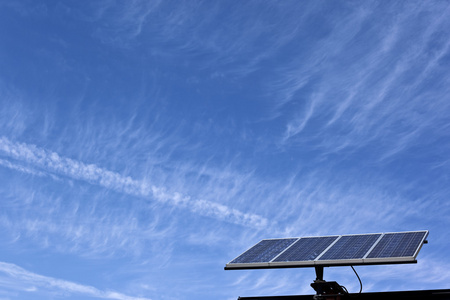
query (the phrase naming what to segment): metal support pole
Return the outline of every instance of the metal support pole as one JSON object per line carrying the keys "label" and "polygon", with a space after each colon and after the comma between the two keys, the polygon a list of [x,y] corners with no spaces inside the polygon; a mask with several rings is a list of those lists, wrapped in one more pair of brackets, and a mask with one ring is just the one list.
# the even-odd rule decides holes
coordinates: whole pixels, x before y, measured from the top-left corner
{"label": "metal support pole", "polygon": [[322,266],[315,266],[316,278],[315,282],[316,281],[324,281],[323,278],[324,271],[324,267]]}

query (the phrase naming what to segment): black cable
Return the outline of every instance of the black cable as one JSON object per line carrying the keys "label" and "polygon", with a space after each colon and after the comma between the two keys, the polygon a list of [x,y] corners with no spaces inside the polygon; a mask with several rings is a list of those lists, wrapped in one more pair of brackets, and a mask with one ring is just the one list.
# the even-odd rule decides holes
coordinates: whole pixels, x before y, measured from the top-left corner
{"label": "black cable", "polygon": [[340,286],[342,290],[343,290],[345,294],[352,298],[360,297],[358,296],[361,294],[362,290],[362,282],[359,276],[353,266],[351,266],[351,267],[355,273],[360,283],[360,290],[358,294],[359,295],[350,295],[348,291],[345,286]]}
{"label": "black cable", "polygon": [[360,289],[359,294],[361,294],[362,290],[363,287],[362,282],[358,274],[352,265],[351,267],[355,273],[360,283]]}

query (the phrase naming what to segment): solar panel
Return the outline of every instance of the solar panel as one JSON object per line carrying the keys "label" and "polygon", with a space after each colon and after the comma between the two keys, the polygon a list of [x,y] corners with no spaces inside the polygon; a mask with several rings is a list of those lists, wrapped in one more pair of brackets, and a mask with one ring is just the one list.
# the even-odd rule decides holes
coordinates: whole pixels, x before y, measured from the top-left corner
{"label": "solar panel", "polygon": [[371,247],[377,241],[381,234],[369,234],[365,235],[351,235],[343,236],[325,253],[318,260],[329,260],[352,259],[362,259],[367,252]]}
{"label": "solar panel", "polygon": [[330,236],[328,237],[318,237],[302,238],[300,239],[273,260],[275,262],[282,262],[305,261],[312,261],[317,258],[320,254],[338,238],[337,236]]}
{"label": "solar panel", "polygon": [[232,264],[245,263],[252,263],[265,262],[270,261],[282,251],[284,250],[297,240],[299,238],[290,238],[286,239],[275,239],[263,240],[239,256],[231,262]]}
{"label": "solar panel", "polygon": [[334,236],[273,239],[262,240],[226,265],[224,269],[247,269],[327,266],[357,265],[370,264],[415,263],[418,253],[428,234],[428,231],[415,231],[411,232],[383,233]]}
{"label": "solar panel", "polygon": [[428,234],[428,231],[421,231],[417,232],[389,233],[384,235],[381,239],[370,252],[367,256],[367,259],[387,259],[410,258],[416,258],[419,251],[422,245]]}

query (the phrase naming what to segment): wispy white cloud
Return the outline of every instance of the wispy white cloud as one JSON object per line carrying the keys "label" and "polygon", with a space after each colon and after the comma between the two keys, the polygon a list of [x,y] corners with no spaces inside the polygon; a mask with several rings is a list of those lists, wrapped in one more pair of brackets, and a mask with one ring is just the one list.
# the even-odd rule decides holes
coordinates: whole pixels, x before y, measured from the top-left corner
{"label": "wispy white cloud", "polygon": [[95,7],[95,13],[90,17],[91,21],[97,21],[100,25],[96,30],[95,35],[102,40],[113,43],[117,46],[127,46],[130,41],[138,37],[141,33],[145,24],[148,22],[148,17],[157,9],[161,2],[162,1],[151,1],[133,0],[126,3],[120,3],[116,1],[110,1],[109,0],[90,4]]}
{"label": "wispy white cloud", "polygon": [[[8,214],[0,215],[0,224],[8,232],[3,237],[5,241],[14,244],[21,244],[25,249],[30,243],[42,249],[49,249],[58,253],[70,253],[85,257],[106,259],[126,255],[130,257],[142,257],[143,253],[151,253],[157,264],[163,264],[170,260],[171,254],[171,242],[167,238],[173,234],[173,227],[167,223],[163,226],[157,216],[153,216],[143,222],[136,217],[134,211],[127,211],[123,210],[119,213],[109,212],[105,209],[95,208],[96,204],[88,205],[82,205],[75,203],[68,206],[63,204],[61,199],[55,199],[47,195],[44,199],[39,195],[35,195],[33,200],[22,200],[17,205],[27,205],[26,209],[17,210],[17,207],[7,207]],[[158,248],[165,248],[164,253],[158,252]],[[91,198],[90,201],[97,201]]]}
{"label": "wispy white cloud", "polygon": [[[130,300],[150,300],[149,298],[129,296],[115,291],[107,290],[100,290],[92,286],[84,285],[64,280],[37,274],[26,270],[14,264],[4,262],[0,262],[0,271],[9,278],[13,279],[16,283],[16,285],[12,287],[10,285],[2,287],[8,289],[13,289],[26,292],[31,292],[38,293],[41,289],[45,292],[67,293],[76,295],[80,295],[103,299]],[[0,279],[0,285],[3,283]]]}
{"label": "wispy white cloud", "polygon": [[[271,92],[275,92],[276,109],[281,109],[286,104],[293,101],[297,101],[298,92],[300,92],[310,80],[320,73],[329,71],[329,67],[325,62],[335,59],[358,33],[360,28],[368,16],[370,9],[362,7],[356,9],[344,19],[337,20],[332,24],[328,24],[331,28],[331,34],[326,38],[311,42],[310,50],[307,57],[298,56],[295,61],[292,61],[279,67],[280,73],[279,79],[270,84]],[[333,100],[328,99],[327,103],[333,102]],[[328,77],[326,73],[324,79]]]}
{"label": "wispy white cloud", "polygon": [[304,113],[298,113],[293,121],[288,124],[282,140],[283,143],[293,137],[301,133],[303,129],[307,126],[308,122],[314,114],[314,111],[319,104],[318,104],[322,99],[321,95],[312,95],[311,99],[308,104],[308,107],[306,108]]}
{"label": "wispy white cloud", "polygon": [[[431,79],[432,74],[440,74],[443,68],[438,63],[448,54],[449,42],[443,39],[445,28],[448,28],[448,21],[445,17],[448,7],[442,6],[443,10],[438,12],[435,6],[437,18],[430,19],[426,26],[419,28],[414,36],[409,35],[410,29],[404,24],[413,24],[418,14],[430,7],[406,5],[400,14],[397,4],[387,9],[383,22],[374,22],[371,28],[366,27],[367,23],[380,13],[379,8],[364,4],[361,8],[353,10],[350,18],[335,20],[333,30],[322,42],[311,45],[311,56],[292,63],[289,67],[281,66],[280,81],[271,87],[276,100],[284,105],[277,108],[274,114],[279,116],[281,111],[285,115],[292,116],[279,140],[282,145],[295,147],[299,142],[307,143],[328,153],[338,153],[343,150],[354,151],[377,143],[379,160],[395,156],[409,149],[426,131],[438,129],[433,127],[437,119],[448,124],[443,112],[449,106],[444,100],[448,92],[448,76]],[[361,43],[372,45],[365,51],[354,54],[355,45]],[[430,79],[436,87],[425,95],[421,92]],[[317,78],[316,83],[307,82],[305,73],[310,78]],[[317,101],[317,93],[327,101]],[[298,113],[292,112],[292,108],[298,108]],[[424,97],[427,103],[424,108]]]}
{"label": "wispy white cloud", "polygon": [[13,142],[5,137],[0,137],[0,151],[9,158],[29,165],[26,167],[19,166],[12,161],[3,163],[3,166],[10,167],[16,170],[31,172],[30,167],[38,169],[35,174],[42,174],[42,172],[49,172],[56,175],[84,181],[109,189],[123,193],[145,198],[149,198],[163,203],[167,203],[176,207],[187,209],[194,213],[241,225],[253,227],[260,229],[268,225],[267,219],[258,215],[243,212],[225,205],[201,199],[193,199],[189,196],[174,192],[168,192],[166,188],[154,186],[144,181],[134,179],[128,176],[123,176],[119,174],[97,166],[93,164],[86,164],[82,162],[60,156],[59,154],[40,148],[34,145]]}

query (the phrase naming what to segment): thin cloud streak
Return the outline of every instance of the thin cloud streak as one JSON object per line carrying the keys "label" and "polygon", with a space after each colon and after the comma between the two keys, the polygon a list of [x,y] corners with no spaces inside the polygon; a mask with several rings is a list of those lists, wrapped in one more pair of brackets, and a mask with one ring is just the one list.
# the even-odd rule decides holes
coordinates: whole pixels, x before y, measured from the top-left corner
{"label": "thin cloud streak", "polygon": [[[24,291],[34,291],[38,288],[52,290],[62,291],[66,293],[81,294],[87,296],[104,299],[129,300],[150,300],[150,298],[136,297],[130,296],[114,291],[103,291],[91,286],[84,285],[64,280],[37,274],[26,270],[14,264],[4,262],[0,262],[0,271],[11,277],[20,281],[22,285],[15,287],[19,289],[21,286]],[[31,284],[32,288],[29,287]]]}
{"label": "thin cloud streak", "polygon": [[43,177],[47,176],[48,174],[23,166],[15,164],[9,161],[2,159],[0,159],[0,166],[2,166],[10,169],[15,170],[20,172],[38,176]]}
{"label": "thin cloud streak", "polygon": [[303,117],[295,120],[288,124],[283,142],[301,133],[304,128],[306,127],[308,122],[313,115],[318,102],[320,102],[322,97],[320,96],[322,95],[313,95],[312,99],[309,104],[306,112]]}
{"label": "thin cloud streak", "polygon": [[[108,23],[108,26],[101,26],[95,34],[103,39],[107,36],[113,36],[106,39],[106,40],[122,46],[127,44],[127,42],[138,37],[142,33],[143,27],[147,21],[148,16],[152,14],[157,9],[161,3],[161,1],[152,1],[152,2],[137,0],[132,0],[121,6],[117,7],[114,2],[110,1],[101,3],[97,8],[98,12],[97,15],[92,18],[97,21],[102,19],[102,23]],[[105,17],[109,17],[106,22],[105,21]]]}
{"label": "thin cloud streak", "polygon": [[[0,151],[9,157],[22,163],[28,164],[35,168],[41,169],[34,174],[39,175],[44,171],[71,178],[84,181],[123,193],[145,198],[150,197],[160,202],[165,203],[181,208],[185,208],[194,213],[214,218],[232,223],[259,229],[264,228],[268,223],[267,219],[255,214],[245,213],[238,210],[221,204],[199,199],[193,199],[189,196],[176,193],[169,192],[163,187],[158,187],[151,185],[146,182],[134,179],[128,176],[123,176],[117,173],[99,167],[93,164],[86,164],[82,162],[60,156],[59,154],[39,148],[36,146],[23,143],[15,143],[4,137],[0,137]],[[2,165],[10,168],[28,173],[32,172],[29,167],[21,167],[11,162],[9,163],[2,163]]]}
{"label": "thin cloud streak", "polygon": [[[284,146],[295,146],[299,141],[311,141],[324,140],[315,145],[329,153],[336,153],[342,150],[358,150],[374,143],[384,148],[379,153],[379,159],[384,160],[408,150],[426,130],[433,130],[428,120],[435,119],[446,122],[446,116],[442,116],[443,109],[428,111],[423,98],[428,98],[426,103],[438,103],[446,108],[445,96],[448,92],[446,76],[433,79],[430,74],[443,71],[439,63],[447,55],[450,44],[440,37],[444,35],[443,28],[449,27],[447,19],[439,17],[428,26],[419,29],[414,37],[410,37],[402,30],[403,24],[409,24],[420,13],[422,8],[407,7],[402,14],[391,13],[383,24],[379,24],[369,29],[375,34],[369,39],[363,40],[356,29],[360,29],[374,16],[365,10],[354,12],[355,20],[348,20],[341,26],[336,26],[324,43],[318,44],[312,56],[292,64],[298,71],[285,72],[281,76],[283,83],[273,87],[280,103],[292,102],[306,112],[294,114],[292,119],[286,123],[285,130],[279,142]],[[355,55],[355,59],[346,63],[344,68],[342,63],[336,62],[334,58],[353,51],[355,45],[363,42],[372,45],[363,55]],[[316,84],[309,83],[310,92],[300,90],[305,87],[294,82],[304,82],[305,74],[321,78]],[[438,86],[425,96],[421,92],[429,80]],[[336,100],[317,103],[315,97],[319,92],[324,98]],[[308,111],[307,102],[318,104],[314,112]],[[393,61],[390,57],[397,52],[401,53],[400,59]],[[404,125],[398,134],[391,130],[398,125]],[[293,90],[286,99],[285,90]],[[348,26],[354,29],[347,33]],[[297,118],[305,114],[308,118]],[[336,41],[336,36],[343,38]],[[306,101],[306,105],[298,105]],[[323,134],[328,138],[322,139]],[[440,16],[447,15],[441,12]]]}

